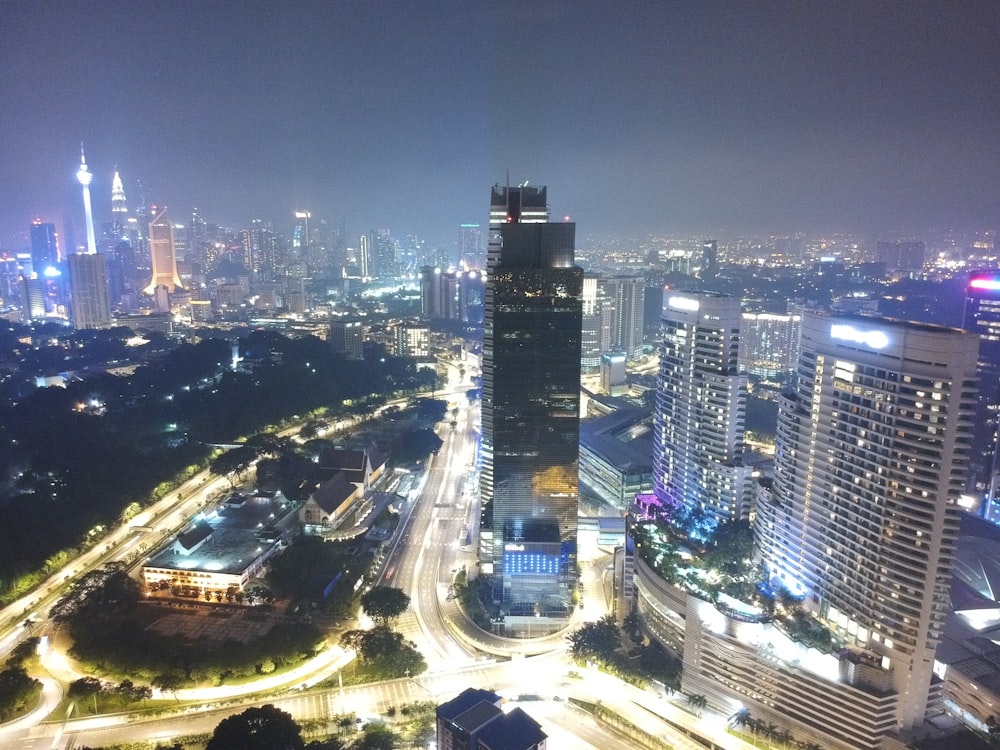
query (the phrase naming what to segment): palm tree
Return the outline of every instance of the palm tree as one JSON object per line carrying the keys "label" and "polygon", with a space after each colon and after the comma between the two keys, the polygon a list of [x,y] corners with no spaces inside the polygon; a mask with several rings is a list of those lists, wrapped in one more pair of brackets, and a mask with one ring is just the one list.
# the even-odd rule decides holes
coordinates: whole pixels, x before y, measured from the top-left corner
{"label": "palm tree", "polygon": [[730,717],[730,723],[735,727],[745,728],[749,727],[752,721],[753,721],[750,710],[744,707],[739,710]]}
{"label": "palm tree", "polygon": [[699,718],[701,717],[704,709],[707,705],[707,698],[701,694],[688,694],[688,704],[697,711]]}
{"label": "palm tree", "polygon": [[1000,745],[1000,721],[998,721],[997,717],[992,715],[986,719],[987,733],[990,743],[994,745]]}

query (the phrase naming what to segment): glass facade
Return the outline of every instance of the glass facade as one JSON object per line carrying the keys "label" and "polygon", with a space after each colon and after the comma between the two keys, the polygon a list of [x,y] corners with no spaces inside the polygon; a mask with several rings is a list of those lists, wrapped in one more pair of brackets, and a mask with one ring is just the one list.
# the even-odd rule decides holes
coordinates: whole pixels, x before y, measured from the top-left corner
{"label": "glass facade", "polygon": [[583,272],[573,264],[575,227],[573,223],[521,222],[512,220],[499,226],[491,243],[491,266],[487,277],[483,358],[482,451],[481,495],[482,505],[480,554],[484,572],[495,575],[495,596],[505,611],[550,613],[566,608],[575,575],[575,549],[577,532],[581,325]]}

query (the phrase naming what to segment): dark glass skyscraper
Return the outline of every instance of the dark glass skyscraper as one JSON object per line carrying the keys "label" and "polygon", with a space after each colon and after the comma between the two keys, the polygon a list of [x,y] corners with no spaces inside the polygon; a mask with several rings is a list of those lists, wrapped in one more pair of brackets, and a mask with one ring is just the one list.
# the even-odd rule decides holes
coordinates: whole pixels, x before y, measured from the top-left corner
{"label": "dark glass skyscraper", "polygon": [[518,619],[527,616],[543,627],[536,616],[560,618],[568,609],[575,575],[578,487],[579,393],[583,271],[574,264],[575,223],[548,223],[545,187],[495,187],[492,193],[491,228],[484,323],[481,493],[483,514],[479,549],[484,572],[495,576],[494,598],[502,605],[508,634],[530,634],[518,626]]}
{"label": "dark glass skyscraper", "polygon": [[46,269],[57,265],[59,261],[59,256],[55,225],[51,223],[44,223],[39,220],[35,220],[30,227],[31,252],[32,268],[39,277],[43,276]]}

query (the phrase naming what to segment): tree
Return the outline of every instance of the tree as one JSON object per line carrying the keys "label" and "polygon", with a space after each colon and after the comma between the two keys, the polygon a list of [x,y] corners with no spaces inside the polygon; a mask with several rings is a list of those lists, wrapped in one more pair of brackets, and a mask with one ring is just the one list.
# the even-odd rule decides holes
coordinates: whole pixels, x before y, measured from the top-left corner
{"label": "tree", "polygon": [[270,704],[258,707],[252,707],[239,714],[224,719],[217,725],[210,740],[206,746],[206,750],[304,750],[305,744],[301,736],[301,729],[289,714]]}
{"label": "tree", "polygon": [[379,625],[386,625],[398,617],[409,607],[410,597],[400,589],[384,586],[375,586],[362,596],[360,602],[363,611]]}
{"label": "tree", "polygon": [[573,657],[588,659],[599,659],[605,661],[610,661],[614,653],[620,646],[620,634],[613,615],[608,615],[595,622],[586,623],[568,636],[570,643],[570,650]]}
{"label": "tree", "polygon": [[243,445],[225,452],[213,459],[210,465],[210,469],[213,473],[224,476],[228,479],[232,487],[236,486],[237,480],[242,480],[247,470],[258,457],[259,453],[256,448],[248,445]]}
{"label": "tree", "polygon": [[74,698],[85,699],[100,693],[104,690],[104,685],[100,679],[92,676],[85,676],[74,681],[69,685],[67,693],[70,698]]}
{"label": "tree", "polygon": [[701,694],[692,694],[687,695],[688,703],[689,705],[698,712],[699,718],[703,711],[707,706],[707,697]]}
{"label": "tree", "polygon": [[395,737],[391,729],[381,722],[372,722],[365,725],[363,736],[356,741],[351,747],[359,750],[392,750],[395,746]]}
{"label": "tree", "polygon": [[997,717],[991,715],[986,721],[988,739],[992,745],[1000,746],[1000,721],[998,721]]}
{"label": "tree", "polygon": [[156,675],[152,678],[151,683],[152,687],[159,689],[164,693],[173,693],[176,699],[176,692],[184,682],[184,678],[179,674],[171,672]]}
{"label": "tree", "polygon": [[17,715],[30,709],[37,700],[41,692],[41,682],[29,676],[23,667],[9,667],[0,672],[0,723],[6,722]]}
{"label": "tree", "polygon": [[731,723],[734,727],[747,728],[753,719],[752,718],[750,710],[744,707],[739,710],[729,718]]}
{"label": "tree", "polygon": [[313,740],[306,745],[306,750],[344,750],[345,746],[339,739],[331,737],[324,740]]}
{"label": "tree", "polygon": [[704,559],[705,566],[732,575],[746,575],[753,552],[753,533],[747,520],[738,520],[719,524],[710,535],[708,542],[708,551]]}
{"label": "tree", "polygon": [[365,637],[367,631],[361,630],[350,630],[345,632],[341,635],[340,642],[341,647],[347,650],[352,650],[360,654]]}

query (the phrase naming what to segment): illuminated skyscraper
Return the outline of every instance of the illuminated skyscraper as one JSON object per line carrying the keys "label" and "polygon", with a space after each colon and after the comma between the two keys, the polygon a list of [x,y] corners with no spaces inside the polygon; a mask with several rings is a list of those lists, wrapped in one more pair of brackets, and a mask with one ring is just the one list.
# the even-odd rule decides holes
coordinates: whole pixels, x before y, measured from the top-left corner
{"label": "illuminated skyscraper", "polygon": [[577,526],[582,270],[574,264],[575,223],[548,223],[545,187],[496,187],[492,189],[490,250],[486,289],[483,354],[482,447],[480,559],[484,573],[495,575],[494,595],[506,617],[507,634],[525,634],[524,626],[551,624],[567,614],[575,572]]}
{"label": "illuminated skyscraper", "polygon": [[309,221],[312,214],[308,211],[295,211],[296,224],[293,230],[292,241],[292,249],[297,259],[302,259],[305,251],[308,247],[311,241],[309,226]]}
{"label": "illuminated skyscraper", "polygon": [[90,191],[89,187],[92,181],[93,175],[90,173],[86,163],[82,143],[81,146],[81,166],[77,173],[77,178],[82,187],[85,213],[87,245],[87,254],[95,254],[97,251],[93,218]]}
{"label": "illuminated skyscraper", "polygon": [[711,279],[719,276],[718,253],[718,244],[716,240],[705,240],[702,245],[702,251],[701,266],[698,274],[699,278],[706,279]]}
{"label": "illuminated skyscraper", "polygon": [[751,501],[750,468],[743,463],[747,376],[739,372],[737,363],[741,307],[740,299],[716,294],[666,291],[663,295],[661,318],[660,367],[657,388],[654,427],[653,481],[655,494],[665,504],[704,514],[701,532],[706,534],[719,522],[749,518]]}
{"label": "illuminated skyscraper", "polygon": [[600,366],[602,354],[607,351],[610,341],[610,309],[600,293],[599,283],[600,273],[589,271],[584,274],[582,295],[581,371],[589,373],[596,372]]}
{"label": "illuminated skyscraper", "polygon": [[394,277],[398,271],[398,260],[396,254],[396,243],[392,238],[389,229],[380,229],[369,232],[369,247],[371,252],[369,270],[372,277],[382,279],[388,279]]}
{"label": "illuminated skyscraper", "polygon": [[995,523],[1000,523],[1000,271],[985,270],[972,273],[967,287],[965,317],[963,327],[979,335],[979,395],[977,409],[975,449],[972,455],[972,480],[974,489],[984,501],[984,515]]}
{"label": "illuminated skyscraper", "polygon": [[372,263],[370,239],[369,235],[360,235],[359,240],[359,248],[357,260],[360,277],[364,280],[372,278]]}
{"label": "illuminated skyscraper", "polygon": [[[824,730],[839,738],[867,736],[869,744],[852,746],[877,747],[881,734],[917,727],[940,696],[940,684],[933,678],[934,658],[948,611],[952,561],[969,462],[975,407],[978,337],[956,329],[928,325],[807,313],[802,319],[802,341],[796,389],[780,402],[773,492],[762,495],[756,508],[755,539],[765,571],[773,583],[805,598],[802,605],[829,627],[843,648],[838,654],[842,684],[837,695],[854,697],[818,709],[841,712],[837,720],[824,719]],[[819,722],[817,709],[802,704],[791,709],[802,720]],[[769,686],[775,695],[788,694],[782,687]],[[807,670],[800,679],[805,687],[812,678]]]}
{"label": "illuminated skyscraper", "polygon": [[107,327],[112,321],[109,299],[109,287],[106,260],[104,254],[76,253],[68,256],[71,296],[74,326],[79,329],[89,329]]}
{"label": "illuminated skyscraper", "polygon": [[164,287],[168,293],[173,293],[182,286],[177,269],[174,242],[174,231],[167,215],[167,208],[163,207],[155,213],[155,218],[149,223],[148,236],[152,275],[149,283],[144,289],[144,293],[152,295],[157,287]]}
{"label": "illuminated skyscraper", "polygon": [[113,221],[124,227],[128,225],[128,212],[126,195],[120,175],[116,168],[113,178],[111,200]]}

